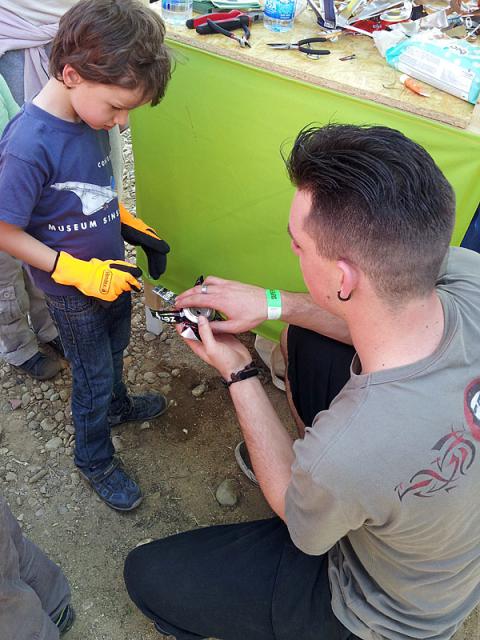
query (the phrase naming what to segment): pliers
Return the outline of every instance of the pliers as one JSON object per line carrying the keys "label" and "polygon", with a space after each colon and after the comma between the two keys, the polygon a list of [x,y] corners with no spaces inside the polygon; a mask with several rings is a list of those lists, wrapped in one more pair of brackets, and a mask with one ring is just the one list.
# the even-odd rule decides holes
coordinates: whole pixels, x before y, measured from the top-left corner
{"label": "pliers", "polygon": [[[208,18],[206,23],[210,29],[209,33],[219,33],[235,40],[239,43],[242,48],[251,47],[249,40],[251,34],[249,29],[250,19],[248,15],[242,14],[231,20],[221,21],[217,22]],[[234,34],[232,30],[240,27],[244,30],[244,35],[240,37]],[[199,29],[202,27],[197,27],[197,32],[200,33]],[[225,22],[224,26],[222,26],[222,22]]]}
{"label": "pliers", "polygon": [[298,41],[297,43],[268,43],[267,46],[277,49],[288,50],[295,49],[311,57],[316,58],[320,56],[330,54],[330,50],[313,48],[310,46],[313,44],[327,41],[327,38],[323,37],[313,37]]}

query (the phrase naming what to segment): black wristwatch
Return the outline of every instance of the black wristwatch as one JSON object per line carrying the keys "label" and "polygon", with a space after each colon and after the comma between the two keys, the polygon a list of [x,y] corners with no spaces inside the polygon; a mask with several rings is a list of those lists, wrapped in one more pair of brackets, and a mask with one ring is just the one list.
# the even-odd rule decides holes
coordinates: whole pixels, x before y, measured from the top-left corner
{"label": "black wristwatch", "polygon": [[228,388],[234,383],[259,375],[259,370],[252,361],[239,371],[235,372],[231,374],[230,380],[222,379],[223,384]]}

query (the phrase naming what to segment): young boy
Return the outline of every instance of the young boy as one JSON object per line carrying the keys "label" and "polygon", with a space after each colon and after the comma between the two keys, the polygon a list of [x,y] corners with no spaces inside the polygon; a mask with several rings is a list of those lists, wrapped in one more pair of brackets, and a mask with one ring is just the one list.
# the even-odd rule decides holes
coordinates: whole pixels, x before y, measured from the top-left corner
{"label": "young boy", "polygon": [[139,487],[127,474],[115,457],[109,428],[127,421],[152,419],[166,411],[166,399],[159,394],[128,396],[122,377],[123,352],[129,343],[131,306],[130,291],[139,289],[140,269],[124,260],[124,240],[145,248],[151,277],[158,278],[165,268],[168,245],[140,220],[132,216],[118,202],[111,168],[108,130],[117,124],[126,125],[129,110],[149,102],[155,106],[164,95],[171,71],[169,53],[163,43],[165,29],[160,17],[136,0],[83,0],[63,15],[52,48],[50,62],[50,80],[35,98],[8,125],[0,145],[0,248],[31,265],[35,283],[45,292],[48,306],[58,328],[66,356],[71,364],[73,381],[72,411],[76,434],[75,463],[100,497],[111,507],[118,510],[132,510],[140,504],[142,497]]}

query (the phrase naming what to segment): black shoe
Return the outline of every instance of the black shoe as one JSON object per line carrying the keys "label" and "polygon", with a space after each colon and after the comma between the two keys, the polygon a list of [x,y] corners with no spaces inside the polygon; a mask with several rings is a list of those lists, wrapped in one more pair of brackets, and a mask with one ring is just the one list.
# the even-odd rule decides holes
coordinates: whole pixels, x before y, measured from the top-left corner
{"label": "black shoe", "polygon": [[79,469],[80,474],[87,480],[94,490],[105,503],[110,507],[116,510],[123,511],[129,511],[134,509],[139,506],[143,498],[139,487],[134,480],[130,478],[123,468],[121,462],[118,458],[114,458],[104,470],[90,472],[86,470]]}
{"label": "black shoe", "polygon": [[47,343],[46,344],[50,346],[57,354],[63,358],[65,358],[65,354],[61,340],[59,336],[57,336],[57,337]]}
{"label": "black shoe", "polygon": [[39,380],[46,380],[52,378],[63,369],[61,362],[38,351],[37,353],[21,365],[15,367],[33,378]]}
{"label": "black shoe", "polygon": [[108,413],[108,421],[111,428],[127,422],[142,421],[146,421],[158,417],[164,413],[168,406],[167,399],[163,395],[156,393],[134,396],[127,396],[123,410],[117,414]]}
{"label": "black shoe", "polygon": [[76,615],[74,610],[71,604],[68,604],[62,611],[59,616],[55,623],[59,630],[61,636],[65,634],[70,630],[74,623]]}
{"label": "black shoe", "polygon": [[235,457],[238,465],[242,471],[251,482],[257,485],[259,484],[254,473],[247,447],[244,441],[242,441],[235,447]]}

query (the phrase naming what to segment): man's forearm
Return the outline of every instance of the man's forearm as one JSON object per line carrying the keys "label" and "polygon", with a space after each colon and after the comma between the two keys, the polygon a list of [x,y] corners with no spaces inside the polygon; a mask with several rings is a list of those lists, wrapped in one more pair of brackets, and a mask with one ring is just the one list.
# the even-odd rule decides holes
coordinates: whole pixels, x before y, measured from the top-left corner
{"label": "man's forearm", "polygon": [[274,512],[281,518],[285,519],[285,496],[291,475],[291,468],[294,458],[292,439],[281,422],[270,402],[258,378],[252,378],[233,384],[230,388],[231,395],[248,450],[255,474],[267,501]]}
{"label": "man's forearm", "polygon": [[54,268],[57,252],[31,236],[22,229],[4,222],[0,222],[0,250],[13,256],[32,266],[47,272],[51,272]]}
{"label": "man's forearm", "polygon": [[347,344],[352,344],[350,333],[344,320],[324,310],[315,303],[309,294],[296,293],[281,291],[282,303],[282,321],[308,329]]}

